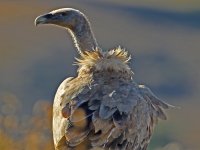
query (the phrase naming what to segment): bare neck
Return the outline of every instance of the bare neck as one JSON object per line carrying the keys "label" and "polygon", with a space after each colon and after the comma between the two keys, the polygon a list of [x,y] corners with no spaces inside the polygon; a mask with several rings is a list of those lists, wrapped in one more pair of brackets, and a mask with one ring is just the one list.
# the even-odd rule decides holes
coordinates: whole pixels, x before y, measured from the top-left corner
{"label": "bare neck", "polygon": [[74,27],[70,29],[69,28],[70,32],[70,33],[74,41],[75,46],[78,50],[80,54],[83,51],[87,51],[85,50],[90,51],[95,49],[99,46],[98,45],[94,36],[91,29],[89,21],[84,18],[85,19],[81,19],[79,23]]}

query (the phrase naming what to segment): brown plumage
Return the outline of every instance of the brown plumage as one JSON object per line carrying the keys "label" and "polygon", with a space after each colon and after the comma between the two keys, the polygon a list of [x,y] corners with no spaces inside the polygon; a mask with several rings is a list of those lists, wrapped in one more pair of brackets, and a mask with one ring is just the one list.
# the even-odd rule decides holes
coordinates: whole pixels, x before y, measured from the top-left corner
{"label": "brown plumage", "polygon": [[[115,49],[107,51],[102,51],[98,46],[92,33],[90,25],[86,17],[82,13],[77,10],[68,8],[57,10],[43,16],[39,16],[36,20],[36,24],[45,24],[47,23],[56,24],[67,28],[70,32],[80,53],[80,58],[77,59],[78,71],[78,76],[74,78],[68,78],[62,82],[58,89],[54,100],[53,111],[53,132],[55,149],[60,150],[72,149],[113,150],[146,150],[153,132],[154,128],[157,123],[158,119],[166,120],[166,116],[163,110],[174,106],[172,106],[160,100],[144,85],[139,85],[133,81],[133,73],[128,64],[130,57],[127,52],[119,47]],[[87,28],[76,27],[78,26],[87,26]],[[85,25],[81,25],[81,23],[85,23]]]}

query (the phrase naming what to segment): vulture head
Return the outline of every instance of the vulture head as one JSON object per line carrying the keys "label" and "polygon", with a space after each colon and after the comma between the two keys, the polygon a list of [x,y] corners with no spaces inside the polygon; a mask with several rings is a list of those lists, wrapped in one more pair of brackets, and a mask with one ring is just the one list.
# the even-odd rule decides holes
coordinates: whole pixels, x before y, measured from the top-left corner
{"label": "vulture head", "polygon": [[35,21],[35,25],[48,24],[52,24],[64,27],[71,29],[76,28],[82,24],[85,24],[87,22],[85,17],[84,14],[79,11],[75,9],[69,8],[62,8],[60,9],[54,10],[48,13],[37,17]]}
{"label": "vulture head", "polygon": [[86,16],[78,10],[71,8],[63,8],[55,10],[54,10],[48,13],[38,16],[35,20],[35,24],[36,26],[40,25],[49,24],[55,25],[66,28],[69,32],[74,40],[75,45],[80,53],[83,51],[88,50],[92,50],[97,48],[98,46],[95,38],[92,32],[90,24]]}

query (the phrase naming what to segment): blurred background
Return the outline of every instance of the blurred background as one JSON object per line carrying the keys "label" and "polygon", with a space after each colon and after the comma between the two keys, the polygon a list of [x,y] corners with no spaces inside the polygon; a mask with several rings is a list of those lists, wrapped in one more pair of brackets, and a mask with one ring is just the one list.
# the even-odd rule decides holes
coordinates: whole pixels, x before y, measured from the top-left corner
{"label": "blurred background", "polygon": [[132,56],[131,66],[135,73],[134,79],[138,83],[144,84],[151,88],[154,93],[160,98],[169,103],[182,108],[168,111],[169,120],[165,121],[160,121],[155,131],[152,141],[148,150],[200,150],[200,111],[199,107],[200,87],[200,49],[200,0],[169,0],[167,1],[155,0],[61,0],[57,1],[53,0],[44,1],[34,0],[24,1],[26,0],[1,0],[0,3],[0,110],[0,150],[53,150],[51,127],[51,112],[54,95],[58,86],[66,77],[75,76],[77,67],[72,65],[77,54],[70,37],[64,29],[51,26],[34,27],[34,19],[39,15],[61,7],[72,7],[83,11],[89,18],[98,42],[103,49],[111,49],[120,45],[128,50]]}

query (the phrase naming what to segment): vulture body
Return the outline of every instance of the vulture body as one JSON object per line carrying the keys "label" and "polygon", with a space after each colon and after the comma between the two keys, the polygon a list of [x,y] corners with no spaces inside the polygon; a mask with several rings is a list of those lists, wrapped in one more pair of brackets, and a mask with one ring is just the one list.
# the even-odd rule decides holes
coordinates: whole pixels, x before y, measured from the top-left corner
{"label": "vulture body", "polygon": [[163,110],[174,106],[172,106],[158,99],[146,86],[137,84],[133,79],[133,73],[128,64],[130,57],[125,49],[118,48],[107,51],[102,51],[99,47],[93,34],[88,20],[84,14],[77,10],[70,8],[63,8],[38,17],[35,21],[36,25],[41,24],[55,24],[67,28],[74,40],[76,46],[80,54],[80,58],[77,59],[78,71],[78,76],[74,78],[72,77],[68,78],[61,83],[56,93],[53,106],[53,133],[55,149],[58,150],[114,150],[146,150],[153,132],[154,128],[157,123],[158,119],[166,120],[166,116]]}

